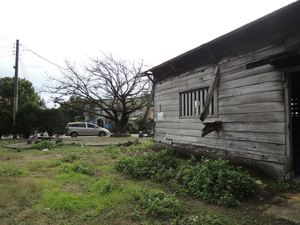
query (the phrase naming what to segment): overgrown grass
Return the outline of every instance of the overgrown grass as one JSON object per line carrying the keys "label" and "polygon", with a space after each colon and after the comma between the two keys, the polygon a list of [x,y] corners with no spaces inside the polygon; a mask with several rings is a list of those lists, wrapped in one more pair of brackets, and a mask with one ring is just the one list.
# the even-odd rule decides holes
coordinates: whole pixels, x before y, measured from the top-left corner
{"label": "overgrown grass", "polygon": [[[56,146],[49,151],[42,151],[35,149],[17,152],[17,151],[0,148],[0,225],[25,224],[37,225],[44,224],[58,224],[87,225],[102,224],[113,225],[128,224],[187,225],[206,224],[210,225],[229,224],[237,225],[244,224],[288,225],[290,224],[278,222],[271,217],[261,216],[261,210],[253,211],[254,206],[249,211],[246,207],[229,209],[217,206],[207,205],[191,196],[196,196],[180,183],[186,179],[192,188],[192,181],[197,181],[195,174],[199,173],[196,161],[190,161],[178,160],[171,151],[151,152],[152,141],[148,141],[144,143],[134,143],[129,146],[120,146],[94,147],[69,145],[63,146]],[[206,177],[215,177],[219,179],[215,170],[211,175],[207,172]],[[126,171],[126,177],[118,172],[117,167],[122,171]],[[191,195],[177,195],[178,192]],[[221,172],[225,166],[220,166]]]}
{"label": "overgrown grass", "polygon": [[27,175],[27,171],[24,170],[20,168],[13,165],[1,165],[0,168],[0,176],[23,176]]}
{"label": "overgrown grass", "polygon": [[[44,193],[41,201],[38,206],[39,209],[46,208],[58,211],[78,212],[78,210],[89,210],[93,216],[100,214],[102,210],[122,204],[132,200],[132,193],[136,190],[129,186],[122,186],[118,181],[113,181],[109,178],[101,178],[97,180],[89,180],[90,184],[83,190],[78,190],[67,191],[60,188],[53,188]],[[66,177],[59,176],[59,180],[60,179],[66,180]],[[79,177],[78,177],[72,181],[76,181]]]}

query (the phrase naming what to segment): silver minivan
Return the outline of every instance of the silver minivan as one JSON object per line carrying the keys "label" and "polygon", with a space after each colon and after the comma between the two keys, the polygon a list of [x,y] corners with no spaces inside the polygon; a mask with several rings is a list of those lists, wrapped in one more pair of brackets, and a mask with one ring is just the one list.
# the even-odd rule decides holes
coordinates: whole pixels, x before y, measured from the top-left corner
{"label": "silver minivan", "polygon": [[110,135],[110,131],[104,128],[103,128],[91,123],[81,122],[71,122],[67,124],[65,128],[66,130],[65,135],[73,137],[82,136],[108,136]]}

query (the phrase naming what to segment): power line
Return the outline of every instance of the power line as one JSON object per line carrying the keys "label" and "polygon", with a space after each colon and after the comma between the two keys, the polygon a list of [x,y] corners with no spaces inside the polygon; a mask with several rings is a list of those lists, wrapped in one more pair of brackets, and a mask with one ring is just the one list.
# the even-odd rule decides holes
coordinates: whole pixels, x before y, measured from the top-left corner
{"label": "power line", "polygon": [[13,53],[14,49],[10,48],[12,49],[2,50],[0,50],[0,54],[11,53]]}
{"label": "power line", "polygon": [[26,78],[27,72],[25,68],[25,66],[23,60],[22,54],[20,54],[20,58],[19,63],[20,61],[20,66],[22,73],[22,74],[24,77],[25,78]]}
{"label": "power line", "polygon": [[1,59],[13,56],[14,52],[14,48],[12,44],[11,45],[1,46],[0,49],[0,57]]}
{"label": "power line", "polygon": [[3,49],[11,48],[15,46],[12,44],[9,45],[3,46],[0,47],[1,51]]}
{"label": "power line", "polygon": [[56,63],[55,63],[52,61],[46,58],[32,50],[28,48],[27,48],[23,45],[20,46],[24,47],[23,51],[28,51],[40,58],[45,61],[63,70],[68,71],[66,68],[64,68]]}
{"label": "power line", "polygon": [[0,51],[0,56],[4,55],[3,56],[9,55],[13,55],[13,53],[12,52],[8,52],[2,53]]}
{"label": "power line", "polygon": [[7,49],[0,49],[0,52],[11,52],[15,50],[13,48],[9,48]]}

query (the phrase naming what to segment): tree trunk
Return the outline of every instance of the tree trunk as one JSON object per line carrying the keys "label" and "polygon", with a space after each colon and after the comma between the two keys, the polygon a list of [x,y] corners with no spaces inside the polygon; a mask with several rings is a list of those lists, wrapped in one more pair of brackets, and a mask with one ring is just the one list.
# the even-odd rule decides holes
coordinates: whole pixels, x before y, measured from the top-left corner
{"label": "tree trunk", "polygon": [[127,133],[126,128],[126,126],[129,120],[129,116],[126,115],[126,116],[123,115],[120,120],[115,121],[116,125],[116,133],[119,134],[125,134]]}

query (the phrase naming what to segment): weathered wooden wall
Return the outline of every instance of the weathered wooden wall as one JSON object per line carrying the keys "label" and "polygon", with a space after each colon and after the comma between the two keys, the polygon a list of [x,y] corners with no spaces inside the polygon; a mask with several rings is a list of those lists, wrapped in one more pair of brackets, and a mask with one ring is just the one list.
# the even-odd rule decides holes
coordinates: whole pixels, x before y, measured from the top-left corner
{"label": "weathered wooden wall", "polygon": [[[277,176],[283,176],[286,159],[286,130],[285,123],[286,117],[285,110],[284,83],[284,74],[270,65],[262,66],[247,70],[246,64],[283,51],[284,47],[279,45],[269,47],[241,56],[234,57],[220,61],[220,81],[217,94],[218,98],[218,115],[214,118],[209,118],[205,121],[222,121],[223,125],[223,129],[219,132],[215,132],[211,133],[205,137],[201,137],[201,132],[203,125],[198,117],[184,118],[180,118],[179,113],[179,93],[185,91],[203,87],[208,87],[214,70],[213,66],[206,66],[157,83],[155,87],[154,114],[156,119],[155,136],[156,141],[190,144],[224,150],[230,156],[261,161],[272,164]],[[163,114],[163,119],[158,121],[157,116],[159,108]]]}

